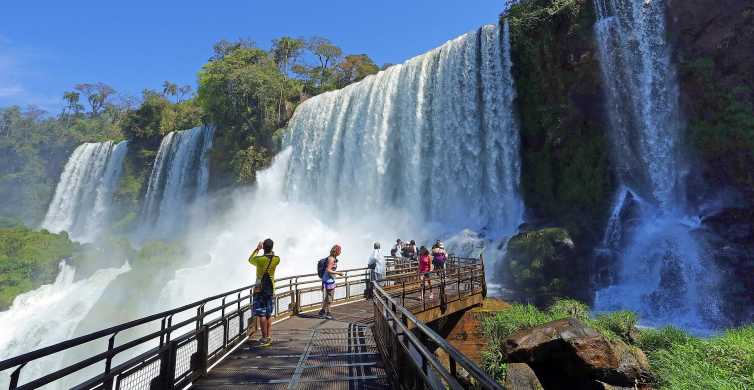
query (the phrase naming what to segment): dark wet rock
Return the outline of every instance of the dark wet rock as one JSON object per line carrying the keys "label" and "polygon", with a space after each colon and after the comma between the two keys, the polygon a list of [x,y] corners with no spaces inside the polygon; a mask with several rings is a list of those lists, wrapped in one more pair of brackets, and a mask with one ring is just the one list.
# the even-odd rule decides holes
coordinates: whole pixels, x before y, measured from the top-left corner
{"label": "dark wet rock", "polygon": [[612,385],[623,386],[632,386],[637,383],[647,383],[649,376],[649,364],[643,352],[620,341],[609,340],[577,319],[566,319],[553,322],[537,327],[520,331],[505,340],[503,348],[509,362],[527,363],[535,372],[545,388],[582,388],[590,381],[598,380]]}

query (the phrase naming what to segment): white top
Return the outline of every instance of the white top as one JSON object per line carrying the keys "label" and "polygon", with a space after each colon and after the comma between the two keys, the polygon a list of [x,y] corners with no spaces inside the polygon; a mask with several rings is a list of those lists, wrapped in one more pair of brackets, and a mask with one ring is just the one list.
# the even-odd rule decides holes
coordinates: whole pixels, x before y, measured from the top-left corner
{"label": "white top", "polygon": [[384,258],[379,249],[374,249],[369,259],[369,265],[375,264],[374,272],[380,275],[385,275],[385,267]]}

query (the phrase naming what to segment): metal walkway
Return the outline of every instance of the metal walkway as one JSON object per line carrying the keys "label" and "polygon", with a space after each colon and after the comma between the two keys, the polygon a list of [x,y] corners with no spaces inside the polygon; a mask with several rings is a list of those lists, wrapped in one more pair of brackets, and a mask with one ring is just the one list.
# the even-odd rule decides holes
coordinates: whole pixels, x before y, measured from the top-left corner
{"label": "metal walkway", "polygon": [[[197,388],[202,389],[247,389],[262,388],[299,389],[464,388],[501,388],[477,366],[428,327],[426,323],[479,304],[486,294],[483,260],[451,257],[444,272],[433,273],[431,289],[421,283],[416,272],[417,263],[399,258],[387,258],[387,277],[374,284],[369,281],[369,269],[345,270],[337,280],[333,310],[336,320],[327,321],[312,314],[319,309],[322,298],[321,282],[315,274],[276,279],[274,302],[272,347],[259,347],[255,341],[259,336],[246,337],[252,327],[251,305],[253,285],[227,292],[181,307],[66,341],[0,362],[0,371],[7,370],[11,374],[10,389],[32,389],[63,380],[74,389],[140,390]],[[74,355],[66,353],[83,347],[89,347],[88,357],[64,363],[63,367],[36,378],[26,378],[21,375],[23,368],[53,354]],[[442,350],[448,361],[444,366],[438,359],[434,349]]]}
{"label": "metal walkway", "polygon": [[367,301],[360,301],[331,308],[336,320],[330,321],[303,314],[273,325],[272,337],[274,343],[269,347],[259,347],[255,341],[247,341],[229,355],[205,377],[193,384],[192,388],[201,389],[385,389],[392,387],[369,325],[372,320],[372,303]]}

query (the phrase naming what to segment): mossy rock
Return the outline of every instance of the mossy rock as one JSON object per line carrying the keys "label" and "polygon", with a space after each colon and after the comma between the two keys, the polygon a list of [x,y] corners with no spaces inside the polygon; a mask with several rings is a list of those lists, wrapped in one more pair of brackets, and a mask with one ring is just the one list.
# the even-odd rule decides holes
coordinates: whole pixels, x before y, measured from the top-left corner
{"label": "mossy rock", "polygon": [[516,291],[522,300],[532,300],[539,305],[548,304],[554,297],[576,296],[585,281],[579,273],[585,274],[587,266],[578,253],[576,246],[567,230],[560,228],[548,228],[540,230],[527,232],[516,235],[509,241],[505,259],[505,274],[508,286]]}

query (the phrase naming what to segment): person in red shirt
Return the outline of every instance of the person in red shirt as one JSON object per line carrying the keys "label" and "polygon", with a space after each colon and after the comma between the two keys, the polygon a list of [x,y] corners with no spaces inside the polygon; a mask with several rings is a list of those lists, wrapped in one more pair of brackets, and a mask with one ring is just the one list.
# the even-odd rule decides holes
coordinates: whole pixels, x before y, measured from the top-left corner
{"label": "person in red shirt", "polygon": [[[419,260],[418,271],[423,287],[425,283],[427,284],[430,292],[429,300],[433,300],[433,295],[431,283],[431,279],[432,263],[430,253],[426,247],[422,246],[419,251]],[[422,291],[422,301],[424,298],[424,294]]]}

